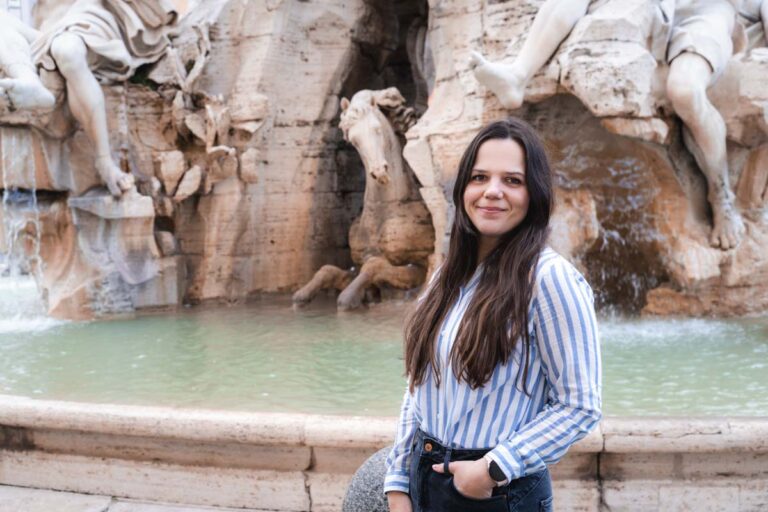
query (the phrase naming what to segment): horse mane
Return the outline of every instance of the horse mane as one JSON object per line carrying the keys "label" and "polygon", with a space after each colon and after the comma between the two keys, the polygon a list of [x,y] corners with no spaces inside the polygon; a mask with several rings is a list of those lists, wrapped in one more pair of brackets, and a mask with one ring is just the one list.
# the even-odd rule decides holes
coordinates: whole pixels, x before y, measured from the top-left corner
{"label": "horse mane", "polygon": [[392,107],[384,105],[379,105],[380,110],[384,113],[392,125],[395,131],[398,135],[405,136],[405,133],[418,121],[414,108],[403,104]]}
{"label": "horse mane", "polygon": [[387,89],[374,91],[368,90],[361,90],[353,96],[348,109],[342,113],[341,127],[348,126],[361,117],[367,108],[373,108],[372,100],[388,120],[397,134],[404,137],[406,132],[418,121],[417,116],[413,107],[406,106],[405,100],[396,88],[392,87]]}

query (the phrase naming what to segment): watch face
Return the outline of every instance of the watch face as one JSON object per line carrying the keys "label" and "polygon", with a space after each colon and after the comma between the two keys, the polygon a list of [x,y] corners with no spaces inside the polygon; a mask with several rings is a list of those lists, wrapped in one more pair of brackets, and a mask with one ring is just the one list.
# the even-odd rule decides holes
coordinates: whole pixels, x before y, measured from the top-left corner
{"label": "watch face", "polygon": [[491,461],[489,465],[489,474],[492,479],[497,482],[501,482],[506,480],[506,476],[496,462],[497,461]]}

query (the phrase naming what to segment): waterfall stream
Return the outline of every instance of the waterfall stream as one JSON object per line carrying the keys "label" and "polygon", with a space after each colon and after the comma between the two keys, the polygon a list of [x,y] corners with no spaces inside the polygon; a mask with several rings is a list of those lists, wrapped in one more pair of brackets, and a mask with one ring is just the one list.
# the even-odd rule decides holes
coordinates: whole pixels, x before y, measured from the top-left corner
{"label": "waterfall stream", "polygon": [[[40,239],[41,235],[40,212],[36,194],[34,164],[24,158],[17,149],[17,141],[13,133],[4,129],[0,139],[2,159],[0,163],[0,172],[2,176],[2,232],[0,232],[0,334],[12,332],[32,332],[46,329],[59,322],[46,315],[47,308],[39,284],[42,280],[43,261],[40,256]],[[27,190],[15,187],[11,178],[12,174],[17,176],[22,172],[31,177],[31,188]]]}

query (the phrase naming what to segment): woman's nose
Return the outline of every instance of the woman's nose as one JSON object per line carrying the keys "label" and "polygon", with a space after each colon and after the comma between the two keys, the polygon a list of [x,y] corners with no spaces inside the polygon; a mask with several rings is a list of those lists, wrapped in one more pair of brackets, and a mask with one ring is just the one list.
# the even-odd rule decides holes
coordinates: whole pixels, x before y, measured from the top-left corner
{"label": "woman's nose", "polygon": [[502,194],[501,187],[500,189],[500,184],[497,180],[489,180],[484,192],[484,195],[489,198],[500,198]]}

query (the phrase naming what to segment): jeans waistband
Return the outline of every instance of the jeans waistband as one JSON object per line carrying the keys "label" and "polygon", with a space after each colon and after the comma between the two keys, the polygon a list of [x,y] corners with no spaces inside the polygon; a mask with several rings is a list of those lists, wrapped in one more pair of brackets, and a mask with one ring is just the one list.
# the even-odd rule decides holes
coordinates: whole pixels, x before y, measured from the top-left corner
{"label": "jeans waistband", "polygon": [[442,444],[435,438],[424,432],[420,429],[418,429],[414,438],[414,443],[422,446],[422,453],[433,456],[442,460],[445,455],[449,454],[449,461],[458,460],[475,460],[480,458],[491,450],[491,448],[479,449],[464,449],[447,447]]}

